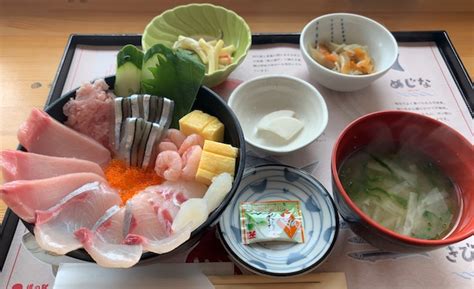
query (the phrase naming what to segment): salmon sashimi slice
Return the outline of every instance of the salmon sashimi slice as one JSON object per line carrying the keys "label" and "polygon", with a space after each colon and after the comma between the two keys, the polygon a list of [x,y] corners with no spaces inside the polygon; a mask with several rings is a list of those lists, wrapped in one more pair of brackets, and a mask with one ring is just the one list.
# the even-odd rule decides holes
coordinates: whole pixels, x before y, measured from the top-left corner
{"label": "salmon sashimi slice", "polygon": [[111,154],[107,149],[99,143],[91,138],[80,133],[62,124],[51,117],[47,113],[35,108],[31,112],[27,120],[19,128],[17,136],[20,143],[23,146],[30,152],[52,156],[63,157],[68,157],[82,159],[94,162],[103,167],[111,160]]}
{"label": "salmon sashimi slice", "polygon": [[132,245],[123,244],[125,235],[123,230],[126,228],[124,220],[125,213],[125,209],[118,206],[113,206],[98,220],[92,229],[85,228],[81,228],[74,233],[76,237],[80,240],[84,248],[99,266],[114,268],[128,268],[133,266],[140,260],[143,249],[140,244]]}
{"label": "salmon sashimi slice", "polygon": [[93,173],[74,173],[50,178],[35,180],[22,180],[9,182],[0,186],[0,198],[22,219],[30,223],[34,223],[36,210],[46,210],[54,206],[58,203],[65,197],[73,191],[88,183],[95,182],[106,182],[103,177]]}
{"label": "salmon sashimi slice", "polygon": [[75,232],[82,228],[92,229],[96,223],[110,207],[121,204],[121,199],[117,191],[114,190],[104,183],[94,182],[82,186],[65,197],[57,204],[49,209],[44,211],[36,211],[37,216],[34,231],[36,239],[42,249],[59,254],[64,254],[82,247],[81,240],[75,236]]}
{"label": "salmon sashimi slice", "polygon": [[130,219],[130,224],[127,237],[124,242],[129,245],[134,245],[141,244],[144,250],[160,254],[168,252],[174,249],[189,239],[191,231],[190,226],[183,229],[178,232],[173,232],[171,228],[174,218],[179,210],[179,206],[164,198],[159,194],[151,190],[144,190],[126,202],[126,206],[125,219]]}
{"label": "salmon sashimi slice", "polygon": [[17,180],[29,180],[49,178],[67,174],[85,172],[89,172],[104,177],[104,174],[99,165],[93,162],[74,158],[56,157],[49,156],[26,152],[15,150],[6,150],[0,152],[0,167],[2,171],[4,181],[9,182]]}

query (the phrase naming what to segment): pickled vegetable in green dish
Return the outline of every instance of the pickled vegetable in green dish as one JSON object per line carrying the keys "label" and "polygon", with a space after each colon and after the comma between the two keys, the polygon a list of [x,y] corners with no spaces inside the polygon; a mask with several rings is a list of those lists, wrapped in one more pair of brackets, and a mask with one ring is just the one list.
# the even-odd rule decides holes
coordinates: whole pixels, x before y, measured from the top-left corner
{"label": "pickled vegetable in green dish", "polygon": [[344,161],[339,171],[339,176],[343,186],[350,197],[362,211],[379,224],[397,233],[411,237],[423,239],[442,239],[451,231],[457,219],[460,205],[455,185],[443,171],[430,159],[420,152],[413,148],[405,148],[397,150],[387,151],[366,147],[355,152]]}

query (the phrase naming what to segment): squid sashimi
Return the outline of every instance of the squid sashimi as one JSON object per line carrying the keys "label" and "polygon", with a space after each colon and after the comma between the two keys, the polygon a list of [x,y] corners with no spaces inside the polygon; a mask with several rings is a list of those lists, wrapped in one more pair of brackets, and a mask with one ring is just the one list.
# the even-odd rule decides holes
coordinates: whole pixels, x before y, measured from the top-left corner
{"label": "squid sashimi", "polygon": [[129,245],[142,245],[144,250],[162,254],[171,251],[189,239],[191,231],[190,226],[185,227],[179,231],[173,232],[171,228],[174,217],[179,212],[179,207],[173,204],[171,200],[167,200],[157,193],[150,191],[143,191],[128,201],[126,205],[126,215],[129,214],[131,220],[128,234],[124,242]]}
{"label": "squid sashimi", "polygon": [[93,173],[103,177],[104,174],[100,166],[95,163],[89,161],[72,158],[54,157],[14,150],[7,150],[0,152],[0,167],[2,171],[5,183],[17,180],[29,180],[49,178],[67,174],[85,172]]}
{"label": "squid sashimi", "polygon": [[52,207],[73,191],[88,183],[95,182],[106,182],[102,176],[92,173],[74,173],[50,178],[35,180],[22,180],[9,182],[0,186],[0,198],[21,218],[26,221],[31,223],[35,222],[35,211],[40,210],[46,210]]}
{"label": "squid sashimi", "polygon": [[125,209],[118,206],[113,206],[99,219],[92,229],[85,228],[81,228],[74,233],[76,237],[80,240],[84,248],[94,260],[98,264],[101,266],[115,268],[128,268],[136,264],[140,259],[143,249],[141,245],[129,245],[123,244],[124,237],[124,229],[126,226],[124,221]]}
{"label": "squid sashimi", "polygon": [[182,204],[180,209],[173,222],[172,227],[172,231],[179,231],[183,229],[188,226],[190,226],[190,229],[193,230],[197,228],[207,220],[208,214],[208,210],[207,203],[204,199],[200,198],[193,198],[186,201]]}
{"label": "squid sashimi", "polygon": [[45,211],[36,211],[37,216],[34,231],[38,244],[45,250],[60,254],[64,254],[82,247],[81,241],[76,237],[74,233],[81,228],[86,228],[91,229],[110,207],[121,204],[121,199],[118,193],[104,183],[94,182],[85,185],[74,191],[65,197],[56,205]]}
{"label": "squid sashimi", "polygon": [[231,190],[233,181],[233,177],[228,173],[224,172],[213,178],[212,182],[205,194],[203,198],[207,202],[208,213],[211,213],[213,211],[221,204],[225,197]]}
{"label": "squid sashimi", "polygon": [[103,167],[111,160],[111,153],[103,146],[91,138],[80,133],[60,123],[51,117],[46,113],[38,109],[33,109],[30,114],[27,120],[21,125],[17,135],[20,143],[23,146],[30,152],[52,156],[63,157],[69,157],[87,160],[94,162]]}

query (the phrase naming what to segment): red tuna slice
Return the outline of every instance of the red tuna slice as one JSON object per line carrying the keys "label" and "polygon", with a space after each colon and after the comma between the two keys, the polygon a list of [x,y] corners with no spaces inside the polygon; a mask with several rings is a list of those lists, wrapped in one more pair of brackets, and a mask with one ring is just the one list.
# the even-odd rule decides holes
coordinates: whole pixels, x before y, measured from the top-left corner
{"label": "red tuna slice", "polygon": [[89,136],[111,150],[114,150],[114,122],[115,118],[114,113],[114,95],[107,91],[109,87],[102,78],[90,83],[84,83],[76,92],[76,97],[69,100],[63,107],[63,112],[68,118],[65,124],[70,127],[79,132]]}
{"label": "red tuna slice", "polygon": [[88,183],[95,182],[106,182],[101,176],[91,173],[74,173],[50,178],[35,180],[22,180],[9,182],[0,186],[0,198],[22,219],[30,223],[35,222],[35,212],[38,210],[46,210],[52,207],[73,191]]}
{"label": "red tuna slice", "polygon": [[125,209],[118,206],[114,206],[108,209],[104,215],[99,219],[92,229],[84,228],[77,230],[74,234],[80,241],[85,249],[98,265],[105,267],[116,268],[129,268],[136,264],[140,259],[143,249],[141,245],[131,245],[123,244],[125,224],[124,219]]}
{"label": "red tuna slice", "polygon": [[19,128],[17,136],[20,143],[30,152],[52,156],[77,158],[91,161],[96,163],[103,167],[111,160],[111,153],[103,146],[91,138],[80,133],[60,123],[41,110],[34,108],[27,119]]}
{"label": "red tuna slice", "polygon": [[129,245],[134,245],[141,244],[144,250],[162,254],[170,251],[177,247],[190,238],[190,228],[186,228],[178,232],[172,232],[171,227],[174,217],[179,209],[177,205],[173,204],[173,200],[167,200],[158,194],[148,189],[135,196],[126,203],[126,219],[130,217],[129,233],[124,242]]}
{"label": "red tuna slice", "polygon": [[104,183],[94,182],[85,185],[74,191],[65,197],[56,205],[45,211],[36,211],[37,216],[34,231],[36,240],[42,249],[59,254],[64,254],[82,247],[82,243],[74,234],[78,229],[85,228],[92,229],[94,225],[104,214],[109,208],[115,205],[120,205],[121,199],[118,193]]}
{"label": "red tuna slice", "polygon": [[72,158],[54,157],[31,153],[14,150],[7,150],[0,152],[0,167],[2,171],[5,183],[17,180],[29,180],[49,178],[67,174],[85,172],[89,172],[104,177],[104,174],[100,166],[93,162]]}

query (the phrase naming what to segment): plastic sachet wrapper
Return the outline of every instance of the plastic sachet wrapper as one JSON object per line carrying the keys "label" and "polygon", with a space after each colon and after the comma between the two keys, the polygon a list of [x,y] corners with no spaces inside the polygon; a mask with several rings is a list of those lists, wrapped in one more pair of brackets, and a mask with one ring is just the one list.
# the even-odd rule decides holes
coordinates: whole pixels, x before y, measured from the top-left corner
{"label": "plastic sachet wrapper", "polygon": [[283,241],[299,243],[304,243],[304,233],[303,218],[299,201],[279,200],[274,201],[254,202],[245,202],[240,204],[241,235],[243,244],[248,244],[260,242],[277,241]]}

